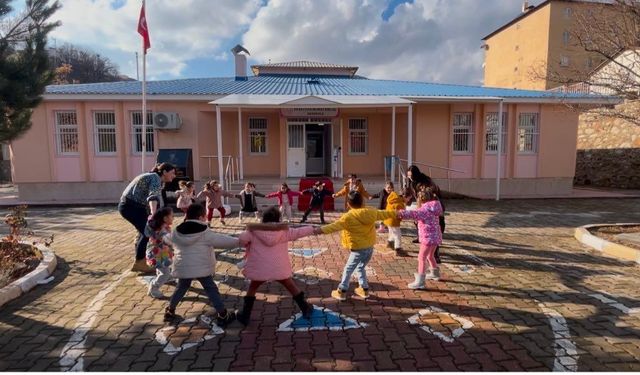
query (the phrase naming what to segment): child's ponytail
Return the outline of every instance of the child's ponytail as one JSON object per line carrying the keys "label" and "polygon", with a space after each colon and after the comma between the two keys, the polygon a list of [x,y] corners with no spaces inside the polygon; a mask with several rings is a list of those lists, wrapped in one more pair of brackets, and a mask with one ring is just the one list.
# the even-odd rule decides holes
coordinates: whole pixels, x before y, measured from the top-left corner
{"label": "child's ponytail", "polygon": [[157,231],[161,228],[164,223],[165,218],[173,213],[172,209],[169,207],[164,207],[156,211],[156,212],[151,218],[148,223],[149,226],[152,230]]}

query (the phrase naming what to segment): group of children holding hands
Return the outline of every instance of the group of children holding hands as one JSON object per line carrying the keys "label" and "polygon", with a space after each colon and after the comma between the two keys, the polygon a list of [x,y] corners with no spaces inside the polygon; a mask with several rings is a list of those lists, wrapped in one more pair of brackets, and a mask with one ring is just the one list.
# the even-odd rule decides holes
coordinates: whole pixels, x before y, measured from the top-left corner
{"label": "group of children holding hands", "polygon": [[[366,267],[372,257],[376,238],[376,222],[383,221],[389,228],[389,245],[400,250],[400,219],[417,220],[420,244],[418,267],[414,282],[407,285],[412,289],[425,289],[425,279],[439,280],[439,269],[434,257],[435,248],[443,241],[438,221],[443,209],[432,186],[419,185],[416,195],[419,208],[405,211],[405,200],[396,193],[391,182],[387,182],[381,197],[386,195],[384,210],[365,206],[364,199],[371,198],[355,175],[351,175],[347,184],[336,194],[324,189],[324,184],[317,182],[314,187],[303,192],[293,192],[283,183],[280,190],[266,196],[278,199],[279,207],[270,207],[262,214],[262,223],[250,223],[238,237],[226,235],[209,230],[213,209],[219,209],[223,225],[225,212],[221,197],[238,196],[243,203],[241,213],[256,213],[255,196],[264,196],[255,191],[255,185],[248,183],[241,193],[236,195],[227,193],[214,181],[206,184],[202,192],[195,196],[192,182],[181,183],[181,190],[178,194],[178,205],[185,213],[185,220],[172,231],[173,211],[167,207],[159,209],[150,218],[145,233],[150,239],[146,256],[148,265],[156,269],[156,276],[149,286],[148,294],[155,298],[164,298],[160,286],[170,281],[172,277],[177,278],[177,285],[165,311],[165,321],[174,321],[177,317],[175,310],[195,278],[199,281],[217,312],[217,324],[223,327],[235,319],[245,325],[249,324],[257,289],[265,282],[278,281],[291,293],[304,318],[310,319],[314,307],[306,301],[305,294],[296,285],[292,278],[292,267],[287,243],[306,236],[325,234],[341,231],[341,244],[349,253],[339,285],[330,295],[337,300],[345,300],[353,272],[358,271],[358,286],[353,292],[362,298],[369,298],[369,288]],[[213,278],[216,262],[215,249],[230,249],[244,246],[246,253],[242,273],[250,282],[241,312],[231,312],[226,309]],[[328,225],[291,227],[281,219],[292,220],[291,209],[294,197],[306,192],[312,195],[310,207],[304,214],[301,222],[305,222],[312,209],[319,209],[321,222],[325,224],[322,206],[325,196],[346,196],[345,203],[346,212],[336,221]],[[192,200],[206,197],[206,207]]]}

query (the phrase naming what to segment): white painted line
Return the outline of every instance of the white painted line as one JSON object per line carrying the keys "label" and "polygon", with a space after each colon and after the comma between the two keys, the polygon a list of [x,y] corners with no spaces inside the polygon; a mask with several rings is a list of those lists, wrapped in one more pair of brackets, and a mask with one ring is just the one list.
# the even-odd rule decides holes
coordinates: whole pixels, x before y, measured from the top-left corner
{"label": "white painted line", "polygon": [[[456,338],[461,336],[468,329],[473,328],[474,323],[464,318],[452,313],[447,312],[437,307],[430,306],[425,309],[419,311],[418,314],[411,316],[407,321],[413,325],[419,325],[421,329],[439,338],[443,341],[450,343],[454,342]],[[454,329],[450,336],[434,330],[420,322],[420,317],[432,313],[445,314],[449,316],[460,323],[461,327]]]}
{"label": "white painted line", "polygon": [[575,344],[571,339],[571,335],[565,318],[555,310],[548,307],[538,301],[538,305],[548,318],[554,337],[554,341],[553,345],[556,356],[554,360],[553,371],[577,371],[577,361],[578,355]]}
{"label": "white painted line", "polygon": [[613,300],[603,295],[598,293],[588,295],[600,301],[605,304],[617,309],[625,314],[636,314],[640,313],[640,308],[636,307],[634,308],[630,308],[623,304],[615,300]]}
{"label": "white painted line", "polygon": [[116,288],[131,272],[127,271],[120,275],[112,282],[101,289],[88,305],[87,308],[77,320],[72,335],[60,353],[60,359],[59,363],[64,371],[84,371],[82,355],[83,356],[87,349],[85,346],[88,334],[94,323],[103,305],[106,296]]}
{"label": "white painted line", "polygon": [[468,250],[457,247],[458,250],[464,254],[464,255],[480,264],[490,269],[494,269],[494,267],[490,263],[483,259],[475,255],[469,251]]}
{"label": "white painted line", "polygon": [[164,346],[163,351],[169,355],[174,355],[189,348],[193,347],[205,341],[213,338],[220,334],[224,334],[224,330],[215,324],[212,319],[204,315],[201,315],[197,318],[191,318],[183,320],[178,326],[183,326],[195,323],[199,320],[210,327],[208,333],[201,338],[194,342],[183,343],[182,345],[178,346],[173,345],[170,341],[170,336],[176,331],[177,327],[173,326],[166,327],[161,329],[156,332],[155,339],[158,343]]}

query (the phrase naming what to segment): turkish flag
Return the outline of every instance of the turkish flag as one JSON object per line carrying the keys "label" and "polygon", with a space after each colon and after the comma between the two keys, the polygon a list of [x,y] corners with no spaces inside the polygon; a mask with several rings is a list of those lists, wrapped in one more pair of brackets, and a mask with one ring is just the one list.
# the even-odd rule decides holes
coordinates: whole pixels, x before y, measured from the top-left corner
{"label": "turkish flag", "polygon": [[141,8],[138,25],[137,30],[139,34],[143,37],[143,44],[144,54],[146,54],[151,45],[150,40],[149,33],[146,20],[145,11],[144,0]]}

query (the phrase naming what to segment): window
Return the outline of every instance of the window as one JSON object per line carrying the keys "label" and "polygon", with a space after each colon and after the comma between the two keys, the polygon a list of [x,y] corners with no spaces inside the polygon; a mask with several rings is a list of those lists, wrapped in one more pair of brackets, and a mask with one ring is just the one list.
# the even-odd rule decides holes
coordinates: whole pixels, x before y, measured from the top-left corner
{"label": "window", "polygon": [[348,127],[349,129],[349,154],[367,154],[368,132],[367,119],[361,118],[357,118],[355,119],[349,119]]}
{"label": "window", "polygon": [[569,66],[569,57],[567,56],[561,56],[560,61],[560,66],[565,66],[563,67]]}
{"label": "window", "polygon": [[61,111],[59,112],[55,112],[55,127],[56,147],[58,155],[77,155],[79,151],[78,146],[78,128],[76,112],[74,111]]}
{"label": "window", "polygon": [[593,62],[593,58],[589,57],[588,59],[587,57],[586,63],[587,64],[585,64],[587,68],[593,68],[594,63]]}
{"label": "window", "polygon": [[[498,145],[498,136],[497,138],[499,124],[498,123],[498,112],[491,112],[486,114],[485,123],[486,130],[485,139],[485,151],[488,153],[497,153]],[[507,119],[508,117],[506,112],[502,112],[502,127],[501,150],[502,154],[506,153],[507,133]]]}
{"label": "window", "polygon": [[266,154],[267,150],[267,120],[263,118],[249,118],[249,133],[250,139],[249,152],[252,154]]}
{"label": "window", "polygon": [[538,153],[539,126],[537,113],[522,113],[519,115],[518,132],[518,152],[523,153]]}
{"label": "window", "polygon": [[116,135],[115,112],[94,112],[94,126],[95,148],[96,155],[112,155],[116,153]]}
{"label": "window", "polygon": [[469,153],[473,152],[473,113],[453,113],[453,152]]}
{"label": "window", "polygon": [[[132,135],[133,153],[142,153],[142,114],[140,110],[136,112],[132,112]],[[148,111],[146,121],[146,147],[145,152],[154,152],[154,141],[153,118],[152,112]]]}
{"label": "window", "polygon": [[569,32],[565,30],[563,33],[562,38],[563,44],[564,46],[568,46],[570,41],[570,34]]}
{"label": "window", "polygon": [[564,17],[568,19],[569,18],[570,18],[573,12],[572,13],[572,8],[568,7],[564,9]]}

